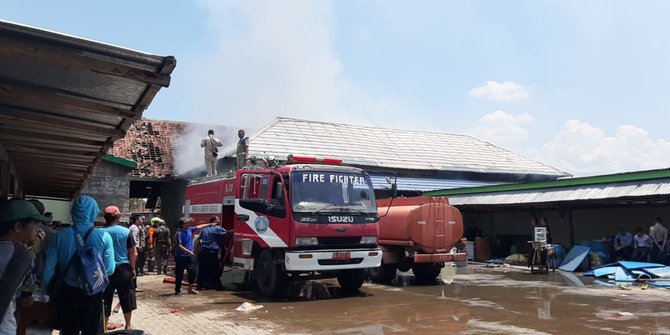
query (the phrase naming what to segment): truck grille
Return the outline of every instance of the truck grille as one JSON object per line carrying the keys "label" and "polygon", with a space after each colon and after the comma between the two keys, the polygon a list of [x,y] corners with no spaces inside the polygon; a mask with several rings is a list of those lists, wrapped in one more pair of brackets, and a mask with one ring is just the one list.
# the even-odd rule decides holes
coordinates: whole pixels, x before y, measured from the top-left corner
{"label": "truck grille", "polygon": [[344,260],[323,259],[318,260],[318,264],[323,266],[332,265],[341,265],[356,264],[360,264],[363,260],[363,258],[350,258],[352,259]]}
{"label": "truck grille", "polygon": [[332,248],[355,247],[361,247],[360,243],[361,237],[319,237],[318,240],[320,247]]}

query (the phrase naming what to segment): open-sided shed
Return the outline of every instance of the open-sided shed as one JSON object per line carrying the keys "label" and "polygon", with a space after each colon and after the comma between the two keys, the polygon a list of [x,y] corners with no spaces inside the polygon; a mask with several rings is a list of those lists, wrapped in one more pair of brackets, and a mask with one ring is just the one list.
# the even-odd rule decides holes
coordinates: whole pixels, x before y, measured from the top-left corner
{"label": "open-sided shed", "polygon": [[19,196],[26,195],[68,199],[77,194],[95,166],[104,156],[115,140],[124,136],[131,124],[140,118],[161,88],[169,86],[171,73],[177,64],[173,56],[163,57],[8,22],[0,21],[0,198],[12,194]]}

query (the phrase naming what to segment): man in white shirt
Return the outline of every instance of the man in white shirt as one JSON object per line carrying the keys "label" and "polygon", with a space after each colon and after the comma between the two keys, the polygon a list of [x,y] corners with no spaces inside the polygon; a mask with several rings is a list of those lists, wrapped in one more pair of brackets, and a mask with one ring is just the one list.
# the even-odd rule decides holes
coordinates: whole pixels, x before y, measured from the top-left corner
{"label": "man in white shirt", "polygon": [[652,243],[651,257],[653,261],[663,263],[665,262],[665,250],[668,232],[667,228],[662,225],[662,218],[657,217],[654,225],[650,228],[650,232],[649,236],[651,237]]}
{"label": "man in white shirt", "polygon": [[204,160],[207,170],[207,176],[217,175],[216,165],[218,154],[218,148],[224,145],[219,139],[214,136],[214,130],[209,129],[207,136],[201,140],[201,147],[204,148]]}

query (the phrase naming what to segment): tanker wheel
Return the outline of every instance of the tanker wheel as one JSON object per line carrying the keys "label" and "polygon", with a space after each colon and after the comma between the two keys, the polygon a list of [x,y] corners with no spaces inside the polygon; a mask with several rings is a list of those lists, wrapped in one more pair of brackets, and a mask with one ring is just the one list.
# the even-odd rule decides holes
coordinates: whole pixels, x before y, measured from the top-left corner
{"label": "tanker wheel", "polygon": [[397,269],[397,265],[393,263],[389,264],[385,264],[382,260],[380,267],[372,268],[367,269],[368,274],[372,282],[379,283],[387,283],[391,281],[395,278]]}
{"label": "tanker wheel", "polygon": [[413,265],[412,270],[415,276],[417,281],[424,283],[434,282],[439,275],[442,267],[440,263],[418,263]]}
{"label": "tanker wheel", "polygon": [[340,286],[345,293],[351,293],[357,291],[362,286],[366,276],[366,272],[365,269],[353,269],[349,270],[341,270],[338,274],[337,279]]}
{"label": "tanker wheel", "polygon": [[269,250],[265,249],[260,251],[255,260],[254,269],[254,275],[259,291],[265,295],[272,296],[281,296],[286,294],[288,287],[288,279],[285,273],[281,271],[280,266],[274,262],[272,254]]}

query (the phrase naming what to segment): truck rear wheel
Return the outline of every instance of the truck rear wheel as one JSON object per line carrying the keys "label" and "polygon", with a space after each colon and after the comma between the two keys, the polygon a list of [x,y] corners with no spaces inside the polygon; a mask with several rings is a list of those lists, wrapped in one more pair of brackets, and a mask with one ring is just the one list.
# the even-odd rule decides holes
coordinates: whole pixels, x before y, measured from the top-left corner
{"label": "truck rear wheel", "polygon": [[345,293],[350,293],[359,290],[363,283],[365,279],[366,274],[365,269],[353,269],[349,270],[343,270],[338,273],[337,279],[340,286]]}
{"label": "truck rear wheel", "polygon": [[257,255],[254,266],[254,275],[259,291],[265,295],[272,296],[281,296],[286,294],[288,287],[288,279],[285,273],[281,269],[279,265],[275,263],[270,250],[264,249]]}
{"label": "truck rear wheel", "polygon": [[418,281],[424,283],[433,282],[439,275],[443,266],[439,263],[419,263],[413,265],[412,270],[417,280]]}
{"label": "truck rear wheel", "polygon": [[379,283],[387,283],[391,281],[395,278],[397,269],[397,264],[386,264],[382,261],[380,267],[372,268],[367,269],[368,274],[372,282]]}

